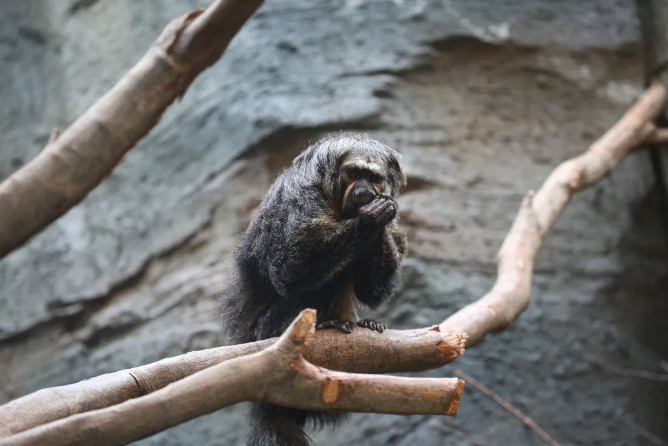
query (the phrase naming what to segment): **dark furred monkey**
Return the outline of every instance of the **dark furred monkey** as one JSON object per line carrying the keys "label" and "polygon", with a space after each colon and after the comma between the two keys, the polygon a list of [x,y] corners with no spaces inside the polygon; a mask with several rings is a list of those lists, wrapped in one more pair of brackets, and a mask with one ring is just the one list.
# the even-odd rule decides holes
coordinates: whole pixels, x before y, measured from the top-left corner
{"label": "dark furred monkey", "polygon": [[[280,335],[303,308],[317,309],[318,328],[335,328],[350,333],[356,325],[382,332],[386,325],[366,320],[353,323],[355,300],[375,309],[393,294],[398,283],[398,270],[406,248],[406,238],[398,226],[396,196],[407,181],[399,163],[400,155],[385,145],[361,135],[343,134],[324,138],[301,153],[273,184],[234,253],[232,281],[223,300],[223,315],[230,340],[236,343],[248,342]],[[251,411],[253,425],[247,443],[251,446],[289,446],[308,445],[308,439],[302,429],[308,416],[322,420],[336,418],[331,414],[317,414],[263,404],[254,404]]]}

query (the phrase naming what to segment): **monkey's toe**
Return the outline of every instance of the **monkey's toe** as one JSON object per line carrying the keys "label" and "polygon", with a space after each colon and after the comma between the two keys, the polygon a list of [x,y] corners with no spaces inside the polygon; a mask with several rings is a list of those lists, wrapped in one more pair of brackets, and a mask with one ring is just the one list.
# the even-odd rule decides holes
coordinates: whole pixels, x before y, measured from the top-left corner
{"label": "monkey's toe", "polygon": [[316,330],[331,328],[335,328],[348,334],[352,333],[352,332],[356,324],[352,321],[329,320],[321,322],[316,325]]}
{"label": "monkey's toe", "polygon": [[358,321],[357,324],[358,326],[383,333],[387,328],[387,325],[383,323],[378,322],[368,319],[363,319],[365,320]]}

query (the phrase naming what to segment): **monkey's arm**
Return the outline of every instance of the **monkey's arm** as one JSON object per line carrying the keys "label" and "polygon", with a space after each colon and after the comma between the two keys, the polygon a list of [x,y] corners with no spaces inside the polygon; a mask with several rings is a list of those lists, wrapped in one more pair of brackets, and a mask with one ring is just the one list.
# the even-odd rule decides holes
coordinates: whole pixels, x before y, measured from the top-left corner
{"label": "monkey's arm", "polygon": [[407,242],[405,233],[400,230],[395,221],[385,227],[380,236],[366,253],[355,262],[355,293],[358,300],[372,308],[376,308],[391,296],[395,291],[398,284],[398,273],[401,261],[405,254]]}
{"label": "monkey's arm", "polygon": [[316,290],[339,273],[362,253],[368,250],[370,245],[379,237],[379,233],[388,221],[396,215],[396,203],[377,200],[362,208],[358,217],[353,219],[337,220],[323,202],[298,210],[292,209],[290,213],[272,236],[273,242],[267,258],[269,277],[277,292],[283,296],[293,296]]}

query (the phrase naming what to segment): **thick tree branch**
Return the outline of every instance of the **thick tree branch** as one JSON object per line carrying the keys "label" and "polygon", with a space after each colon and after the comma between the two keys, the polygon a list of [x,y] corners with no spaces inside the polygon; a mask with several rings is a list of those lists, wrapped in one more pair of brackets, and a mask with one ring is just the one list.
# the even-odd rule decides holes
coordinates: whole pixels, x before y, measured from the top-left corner
{"label": "thick tree branch", "polygon": [[128,151],[155,126],[168,106],[176,99],[182,96],[195,77],[219,58],[237,32],[262,2],[262,0],[217,0],[205,11],[197,10],[170,23],[142,59],[111,89],[59,136],[55,133],[39,155],[0,184],[0,259],[24,243],[79,202],[109,174]]}
{"label": "thick tree branch", "polygon": [[304,310],[275,344],[260,352],[229,360],[205,369],[143,397],[130,400],[108,408],[86,412],[36,427],[0,441],[0,446],[13,446],[43,444],[55,445],[109,445],[124,444],[143,438],[194,418],[242,401],[263,402],[309,410],[333,410],[401,414],[431,414],[456,415],[464,382],[455,378],[418,378],[352,374],[332,371],[312,365],[303,358],[302,353],[308,339],[315,330],[316,315],[314,310]]}
{"label": "thick tree branch", "polygon": [[[227,360],[259,352],[273,345],[279,338],[275,338],[252,343],[228,346],[193,352],[134,368],[103,375],[87,380],[65,386],[43,389],[0,406],[0,439],[30,428],[79,413],[111,406],[133,398],[143,396],[206,368]],[[306,358],[315,364],[336,370],[361,373],[395,373],[436,368],[463,354],[464,336],[450,333],[442,333],[436,326],[429,329],[409,330],[388,330],[382,334],[368,330],[356,330],[349,335],[333,330],[324,330],[316,332],[305,351]]]}

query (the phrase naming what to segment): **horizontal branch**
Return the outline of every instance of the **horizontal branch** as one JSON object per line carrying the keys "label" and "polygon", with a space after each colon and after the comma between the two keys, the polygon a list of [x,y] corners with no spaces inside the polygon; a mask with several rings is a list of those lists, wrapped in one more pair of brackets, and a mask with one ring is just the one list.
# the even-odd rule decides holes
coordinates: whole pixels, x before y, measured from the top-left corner
{"label": "horizontal branch", "polygon": [[126,153],[156,125],[163,113],[175,99],[180,98],[198,74],[217,60],[241,27],[261,4],[263,0],[217,0],[205,11],[197,10],[170,23],[149,50],[130,71],[123,76],[115,86],[94,104],[61,134],[55,133],[40,154],[0,184],[0,259],[20,246],[83,199],[112,171]]}
{"label": "horizontal branch", "polygon": [[[227,360],[259,352],[273,345],[279,338],[273,338],[251,343],[227,346],[192,352],[135,368],[119,371],[68,385],[40,390],[0,406],[0,439],[36,426],[79,413],[111,406],[133,398],[143,396],[206,368]],[[382,334],[369,330],[355,330],[351,335],[332,330],[318,330],[305,350],[305,357],[314,364],[336,370],[361,373],[396,373],[436,368],[463,354],[464,336],[451,333],[443,333],[436,327],[426,329],[410,330],[387,330]]]}
{"label": "horizontal branch", "polygon": [[108,445],[125,444],[148,436],[189,420],[242,401],[261,402],[307,410],[338,410],[398,414],[427,414],[456,415],[463,388],[464,382],[456,378],[417,378],[354,374],[332,371],[315,366],[305,360],[302,354],[308,339],[315,330],[316,310],[304,310],[275,344],[260,352],[232,359],[205,369],[143,397],[132,399],[117,405],[75,415],[33,428],[0,441],[0,446],[17,446],[41,444],[58,445]]}

